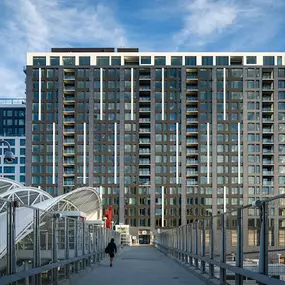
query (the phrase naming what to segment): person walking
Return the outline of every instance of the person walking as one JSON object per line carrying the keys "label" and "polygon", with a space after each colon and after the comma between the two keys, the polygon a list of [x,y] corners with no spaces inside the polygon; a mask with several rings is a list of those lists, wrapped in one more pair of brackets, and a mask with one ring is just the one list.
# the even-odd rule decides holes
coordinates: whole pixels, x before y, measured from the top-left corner
{"label": "person walking", "polygon": [[113,259],[115,255],[116,252],[117,254],[117,247],[115,243],[113,237],[110,242],[106,248],[105,252],[109,254],[110,258],[110,267],[112,267]]}

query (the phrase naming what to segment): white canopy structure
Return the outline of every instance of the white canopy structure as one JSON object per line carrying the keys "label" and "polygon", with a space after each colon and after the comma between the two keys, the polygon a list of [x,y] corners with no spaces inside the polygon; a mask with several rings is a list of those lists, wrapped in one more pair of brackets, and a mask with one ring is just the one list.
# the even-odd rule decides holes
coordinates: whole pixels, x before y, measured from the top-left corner
{"label": "white canopy structure", "polygon": [[32,187],[28,187],[14,181],[0,177],[0,259],[6,254],[7,238],[7,219],[6,204],[5,200],[11,200],[18,201],[19,206],[16,210],[15,216],[16,222],[15,232],[16,242],[20,241],[31,232],[33,221],[33,214],[34,210],[30,206],[40,209],[40,216],[49,213],[74,211],[83,212],[86,216],[86,220],[96,220],[100,219],[101,201],[99,193],[93,187],[83,187],[62,195],[55,197],[40,189]]}

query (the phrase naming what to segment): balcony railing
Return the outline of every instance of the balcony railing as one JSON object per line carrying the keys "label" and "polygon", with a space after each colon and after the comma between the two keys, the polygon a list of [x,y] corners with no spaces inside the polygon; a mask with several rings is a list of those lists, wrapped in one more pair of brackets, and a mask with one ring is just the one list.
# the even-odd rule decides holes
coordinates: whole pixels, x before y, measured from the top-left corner
{"label": "balcony railing", "polygon": [[64,80],[75,80],[75,76],[73,75],[65,75],[64,78]]}
{"label": "balcony railing", "polygon": [[75,87],[73,86],[64,86],[64,91],[75,91]]}

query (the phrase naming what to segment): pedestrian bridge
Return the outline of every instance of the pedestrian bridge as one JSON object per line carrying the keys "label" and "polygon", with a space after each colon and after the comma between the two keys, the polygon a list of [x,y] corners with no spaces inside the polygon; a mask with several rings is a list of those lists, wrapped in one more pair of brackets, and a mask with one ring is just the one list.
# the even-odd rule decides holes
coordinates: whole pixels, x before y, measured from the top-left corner
{"label": "pedestrian bridge", "polygon": [[[121,249],[119,233],[105,228],[91,217],[99,217],[101,206],[101,200],[95,189],[89,188],[81,188],[59,197],[53,198],[39,189],[29,188],[0,179],[0,285],[10,284],[15,285],[31,285],[60,284],[66,285],[99,284],[189,284],[197,285],[204,284],[228,284],[243,285],[256,284],[285,285],[285,265],[280,262],[280,256],[284,257],[285,248],[277,245],[273,246],[269,245],[269,209],[285,197],[284,195],[261,201],[254,206],[259,220],[259,235],[258,246],[252,247],[245,243],[247,236],[243,235],[244,213],[253,206],[248,205],[215,217],[208,217],[174,229],[162,229],[155,235],[151,246],[125,247]],[[109,267],[108,260],[104,250],[111,238],[114,238],[118,247],[118,252],[112,268]]]}

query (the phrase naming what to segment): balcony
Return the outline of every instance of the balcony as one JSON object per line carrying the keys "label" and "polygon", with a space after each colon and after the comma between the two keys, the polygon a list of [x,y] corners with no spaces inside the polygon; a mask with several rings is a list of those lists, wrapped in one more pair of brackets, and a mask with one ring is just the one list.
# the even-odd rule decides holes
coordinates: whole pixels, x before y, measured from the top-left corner
{"label": "balcony", "polygon": [[272,171],[263,171],[262,174],[264,176],[273,176],[274,174],[274,172]]}
{"label": "balcony", "polygon": [[75,121],[76,120],[72,117],[65,117],[64,120],[64,124],[65,122],[70,123],[74,123]]}
{"label": "balcony", "polygon": [[139,118],[139,122],[142,123],[150,123],[151,121],[151,119],[149,118]]}
{"label": "balcony", "polygon": [[190,165],[191,164],[198,164],[198,160],[196,159],[187,159],[186,162],[186,164]]}
{"label": "balcony", "polygon": [[196,107],[186,107],[186,112],[198,112],[198,108]]}
{"label": "balcony", "polygon": [[65,101],[63,102],[75,102],[75,98],[73,96],[71,97],[67,97],[65,96],[63,100]]}
{"label": "balcony", "polygon": [[274,129],[272,128],[263,128],[262,131],[264,133],[270,133],[274,132]]}
{"label": "balcony", "polygon": [[64,80],[66,81],[73,80],[71,81],[75,80],[75,76],[73,75],[64,75]]}
{"label": "balcony", "polygon": [[151,101],[151,97],[144,96],[140,96],[139,99],[140,101],[144,101],[147,102]]}
{"label": "balcony", "polygon": [[139,138],[139,143],[142,144],[150,144],[150,139],[146,138],[141,138],[140,140]]}
{"label": "balcony", "polygon": [[74,165],[74,159],[66,159],[68,160],[64,160],[63,164],[66,165]]}
{"label": "balcony", "polygon": [[267,91],[268,90],[273,90],[273,85],[269,84],[271,85],[263,84],[262,87],[262,89]]}
{"label": "balcony", "polygon": [[196,149],[187,149],[186,154],[189,155],[190,153],[190,155],[194,154],[198,154],[198,150]]}
{"label": "balcony", "polygon": [[139,112],[150,112],[151,110],[151,108],[149,107],[140,107],[139,110]]}
{"label": "balcony", "polygon": [[272,180],[264,180],[263,179],[262,184],[268,186],[273,186],[274,185],[274,181]]}
{"label": "balcony", "polygon": [[190,170],[192,171],[187,170],[186,175],[189,176],[194,175],[198,175],[198,171],[196,170]]}
{"label": "balcony", "polygon": [[198,85],[189,85],[187,86],[186,87],[186,91],[198,91]]}
{"label": "balcony", "polygon": [[196,73],[189,73],[191,74],[186,74],[186,80],[197,80],[198,78],[198,74]]}
{"label": "balcony", "polygon": [[149,165],[151,163],[150,159],[140,159],[139,162],[139,164],[144,165]]}
{"label": "balcony", "polygon": [[70,86],[64,85],[64,92],[67,91],[71,91],[71,92],[75,91],[75,86]]}
{"label": "balcony", "polygon": [[265,80],[273,80],[274,78],[273,77],[273,73],[269,72],[264,72],[266,73],[262,73],[262,79]]}
{"label": "balcony", "polygon": [[188,96],[186,99],[186,101],[193,102],[198,101],[198,97],[194,96]]}
{"label": "balcony", "polygon": [[139,132],[144,133],[150,133],[151,131],[151,129],[149,128],[141,128],[140,127]]}
{"label": "balcony", "polygon": [[198,132],[198,128],[186,128],[186,132],[189,133],[197,133]]}
{"label": "balcony", "polygon": [[73,127],[71,128],[64,128],[64,131],[63,129],[64,133],[74,133],[74,128]]}
{"label": "balcony", "polygon": [[146,175],[150,175],[151,174],[149,170],[145,171],[139,171],[139,175],[143,176]]}
{"label": "balcony", "polygon": [[198,139],[194,139],[190,138],[191,139],[187,138],[186,140],[186,144],[194,144],[198,143]]}
{"label": "balcony", "polygon": [[139,75],[139,80],[150,80],[151,79],[151,75]]}
{"label": "balcony", "polygon": [[75,108],[71,107],[65,107],[63,111],[65,113],[74,113],[75,112]]}
{"label": "balcony", "polygon": [[74,144],[75,143],[74,139],[67,139],[65,138],[63,142],[65,144]]}
{"label": "balcony", "polygon": [[274,160],[271,160],[263,159],[263,161],[262,161],[264,165],[269,165],[274,164]]}
{"label": "balcony", "polygon": [[268,144],[269,142],[269,144],[274,143],[274,139],[265,139],[265,137],[262,141],[262,143]]}
{"label": "balcony", "polygon": [[264,101],[273,101],[273,99],[274,101],[273,96],[263,96],[262,99]]}
{"label": "balcony", "polygon": [[263,115],[263,117],[262,121],[265,122],[273,122],[273,116],[265,117]]}
{"label": "balcony", "polygon": [[265,154],[273,154],[274,152],[274,150],[272,149],[267,149],[265,148],[261,151]]}
{"label": "balcony", "polygon": [[150,85],[146,85],[144,86],[139,86],[139,91],[150,91],[151,90],[151,86]]}
{"label": "balcony", "polygon": [[140,148],[139,150],[139,154],[150,154],[151,151],[150,148]]}
{"label": "balcony", "polygon": [[274,112],[274,108],[272,107],[263,107],[262,110],[262,112]]}

